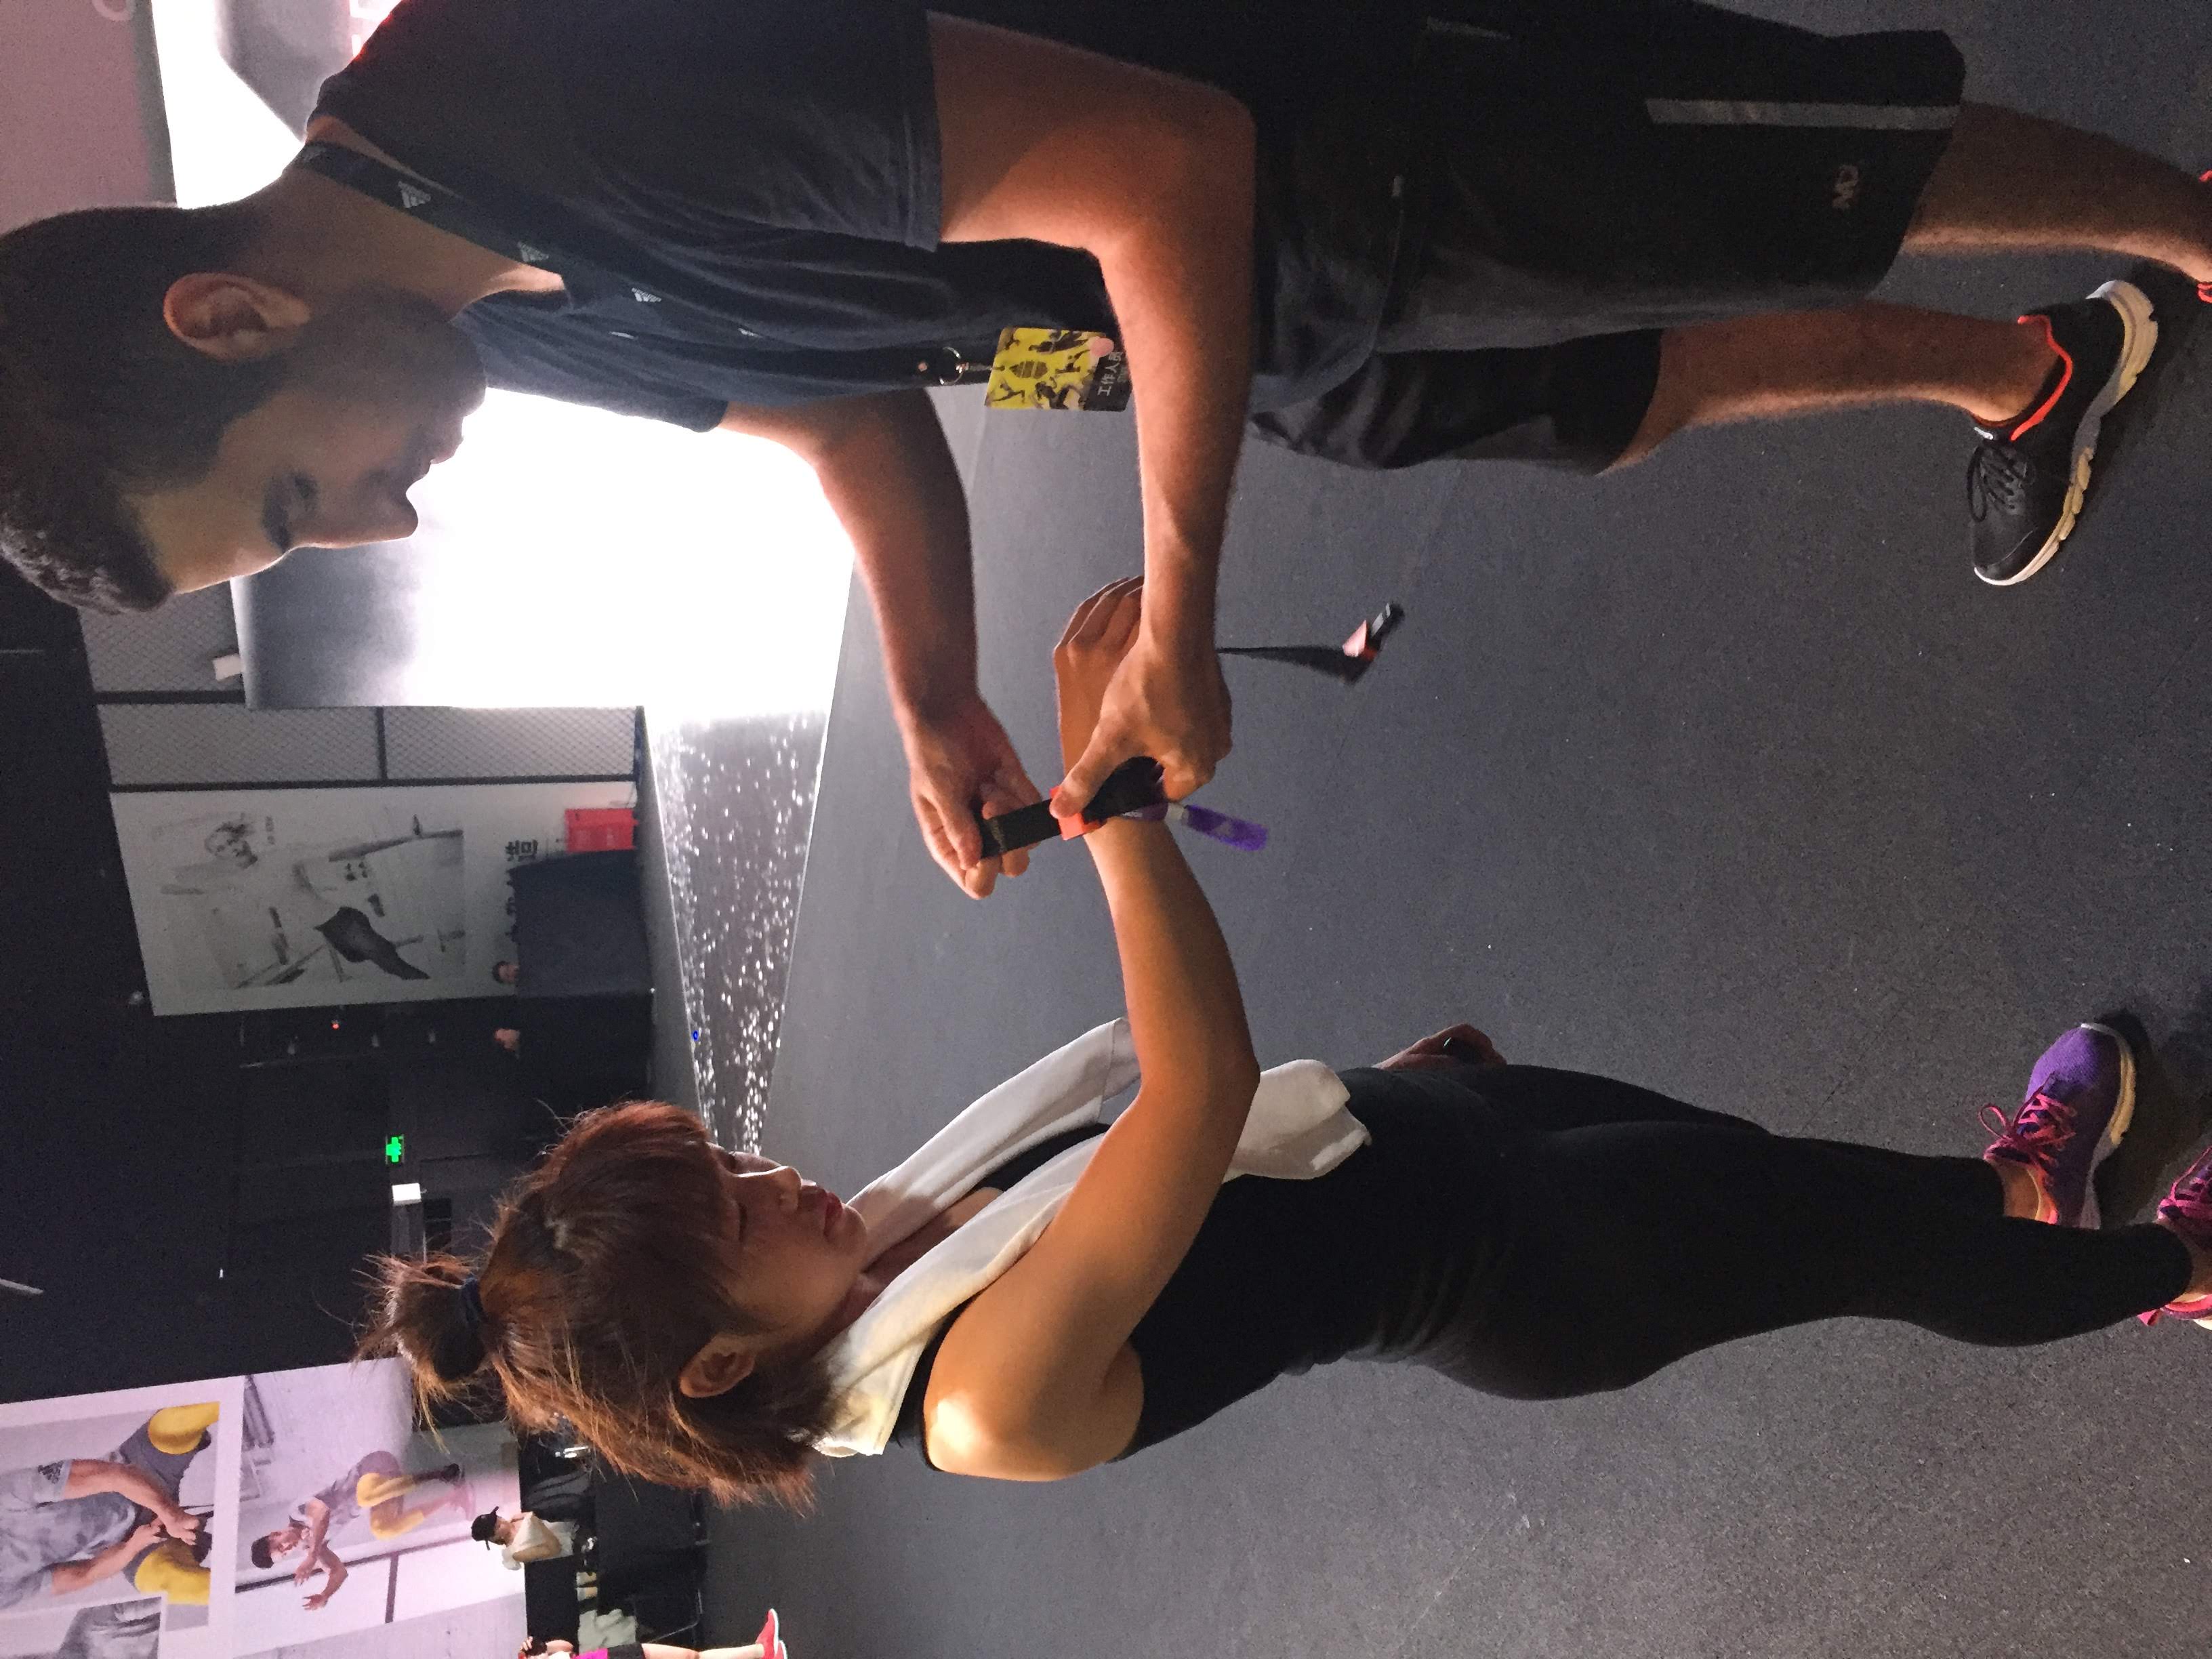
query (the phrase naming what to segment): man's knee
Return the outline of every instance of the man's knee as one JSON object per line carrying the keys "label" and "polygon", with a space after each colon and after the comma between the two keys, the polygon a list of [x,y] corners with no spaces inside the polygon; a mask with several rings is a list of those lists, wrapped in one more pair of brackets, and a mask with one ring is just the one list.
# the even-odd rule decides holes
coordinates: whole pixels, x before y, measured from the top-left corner
{"label": "man's knee", "polygon": [[165,1407],[154,1413],[147,1425],[148,1439],[156,1449],[176,1456],[200,1450],[207,1442],[210,1429],[219,1419],[220,1406],[213,1401]]}
{"label": "man's knee", "polygon": [[375,1505],[368,1513],[371,1534],[380,1541],[393,1539],[410,1532],[422,1524],[427,1517],[423,1510],[405,1508],[401,1499],[392,1498]]}
{"label": "man's knee", "polygon": [[185,1544],[173,1540],[155,1545],[131,1566],[130,1577],[134,1587],[145,1594],[163,1595],[171,1601],[186,1605],[205,1606],[210,1600],[210,1571],[194,1559],[193,1553]]}

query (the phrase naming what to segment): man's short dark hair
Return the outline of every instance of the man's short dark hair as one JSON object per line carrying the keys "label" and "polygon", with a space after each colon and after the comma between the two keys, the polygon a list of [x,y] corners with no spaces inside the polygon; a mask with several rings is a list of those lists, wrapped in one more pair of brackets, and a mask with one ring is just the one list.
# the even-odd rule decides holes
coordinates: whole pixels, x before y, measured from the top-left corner
{"label": "man's short dark hair", "polygon": [[250,1556],[255,1568],[266,1571],[274,1565],[274,1555],[270,1535],[264,1534],[254,1540],[250,1547]]}
{"label": "man's short dark hair", "polygon": [[94,209],[37,221],[0,237],[0,555],[39,588],[71,605],[106,611],[152,609],[172,592],[124,493],[190,483],[206,474],[228,425],[266,399],[283,374],[278,361],[226,366],[176,339],[161,313],[167,289],[184,275],[229,268],[256,234],[253,210],[234,204],[194,210],[156,206]]}

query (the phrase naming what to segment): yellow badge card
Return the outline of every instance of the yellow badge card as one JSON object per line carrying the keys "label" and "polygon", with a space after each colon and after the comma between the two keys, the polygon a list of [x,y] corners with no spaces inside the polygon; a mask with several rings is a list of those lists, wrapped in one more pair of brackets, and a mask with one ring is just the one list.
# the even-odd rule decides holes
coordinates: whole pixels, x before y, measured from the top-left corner
{"label": "yellow badge card", "polygon": [[1015,327],[1001,331],[986,394],[986,409],[1118,410],[1127,407],[1131,393],[1126,357],[1115,340],[1092,331]]}

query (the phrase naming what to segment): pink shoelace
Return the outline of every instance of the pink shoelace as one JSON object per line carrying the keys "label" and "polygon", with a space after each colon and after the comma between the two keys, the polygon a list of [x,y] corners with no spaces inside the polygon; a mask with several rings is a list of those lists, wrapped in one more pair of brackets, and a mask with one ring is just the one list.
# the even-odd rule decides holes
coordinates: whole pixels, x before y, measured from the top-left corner
{"label": "pink shoelace", "polygon": [[[2161,1213],[2169,1206],[2187,1206],[2212,1219],[2212,1158],[2201,1159],[2175,1183],[2167,1199],[2160,1206]],[[2190,1297],[2185,1295],[2173,1303],[2137,1316],[2139,1322],[2147,1326],[2154,1325],[2166,1315],[2196,1319],[2212,1312],[2212,1297]]]}
{"label": "pink shoelace", "polygon": [[1981,1119],[1997,1138],[2029,1154],[2039,1168],[2047,1169],[2055,1154],[2075,1132],[2075,1112],[2073,1105],[2038,1091],[2027,1100],[2009,1121],[1994,1103],[1982,1107]]}

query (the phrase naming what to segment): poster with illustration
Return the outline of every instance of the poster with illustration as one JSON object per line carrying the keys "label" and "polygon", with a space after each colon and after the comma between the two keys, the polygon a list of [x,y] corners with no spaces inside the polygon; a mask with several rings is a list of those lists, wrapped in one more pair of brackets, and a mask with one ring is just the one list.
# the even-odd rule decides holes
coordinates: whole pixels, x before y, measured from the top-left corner
{"label": "poster with illustration", "polygon": [[629,805],[635,793],[628,782],[150,792],[111,797],[155,1012],[167,1015],[487,995],[493,966],[513,939],[507,872],[516,865],[564,852],[565,812],[571,808]]}
{"label": "poster with illustration", "polygon": [[[322,1651],[336,1639],[362,1632],[384,1632],[363,1651],[398,1652],[386,1627],[438,1620],[472,1630],[488,1620],[520,1635],[523,1578],[470,1534],[476,1516],[519,1508],[517,1453],[512,1435],[497,1425],[419,1431],[404,1365],[395,1360],[249,1376],[244,1381],[237,1535],[228,1561],[235,1585],[235,1652]],[[462,1613],[500,1603],[495,1613]]]}
{"label": "poster with illustration", "polygon": [[237,1378],[0,1406],[0,1659],[229,1659],[233,1582],[221,1566],[236,1543],[240,1387]]}

